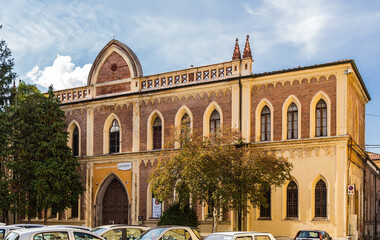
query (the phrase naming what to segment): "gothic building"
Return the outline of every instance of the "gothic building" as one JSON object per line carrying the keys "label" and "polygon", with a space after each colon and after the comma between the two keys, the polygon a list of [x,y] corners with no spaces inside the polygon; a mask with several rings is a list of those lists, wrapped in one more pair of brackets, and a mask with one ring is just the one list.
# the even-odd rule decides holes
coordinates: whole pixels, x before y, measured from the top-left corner
{"label": "gothic building", "polygon": [[[93,227],[104,224],[115,223],[154,225],[165,206],[155,201],[150,189],[149,176],[157,161],[170,127],[178,125],[186,118],[190,128],[200,130],[205,136],[216,129],[230,127],[240,129],[245,142],[287,158],[293,164],[292,179],[279,188],[273,188],[268,194],[268,209],[251,208],[244,221],[244,230],[267,231],[276,236],[294,237],[299,229],[324,229],[336,238],[373,236],[377,231],[377,215],[371,215],[374,209],[378,211],[377,199],[365,202],[369,181],[375,184],[379,168],[371,162],[364,150],[365,142],[365,106],[371,99],[353,59],[271,72],[254,73],[251,48],[247,37],[242,56],[237,39],[231,61],[145,76],[138,58],[128,46],[116,40],[110,41],[100,52],[93,63],[86,86],[55,92],[65,113],[70,137],[69,144],[80,161],[83,180],[86,190],[78,202],[78,207],[51,217],[50,222],[60,219],[75,224],[81,224]],[[201,222],[200,230],[204,235],[211,231],[211,222],[207,207],[198,206],[198,215]],[[218,230],[236,230],[236,218],[233,211],[223,215]]]}

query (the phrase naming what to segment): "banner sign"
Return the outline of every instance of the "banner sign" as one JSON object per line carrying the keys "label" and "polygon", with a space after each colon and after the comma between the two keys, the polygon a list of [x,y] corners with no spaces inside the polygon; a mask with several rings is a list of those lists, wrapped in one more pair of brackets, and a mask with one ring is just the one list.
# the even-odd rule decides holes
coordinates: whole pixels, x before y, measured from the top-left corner
{"label": "banner sign", "polygon": [[154,198],[152,198],[152,217],[155,218],[159,218],[161,215],[162,208],[162,204],[157,200]]}
{"label": "banner sign", "polygon": [[130,170],[132,167],[132,163],[130,162],[126,162],[124,163],[118,163],[117,165],[117,169],[123,171]]}

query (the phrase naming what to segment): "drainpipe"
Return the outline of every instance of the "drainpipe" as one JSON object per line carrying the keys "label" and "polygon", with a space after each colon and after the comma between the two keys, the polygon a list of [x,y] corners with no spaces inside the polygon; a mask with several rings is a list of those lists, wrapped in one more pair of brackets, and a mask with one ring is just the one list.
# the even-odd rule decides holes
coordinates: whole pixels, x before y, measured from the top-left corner
{"label": "drainpipe", "polygon": [[239,78],[239,131],[242,132],[242,87],[241,78]]}

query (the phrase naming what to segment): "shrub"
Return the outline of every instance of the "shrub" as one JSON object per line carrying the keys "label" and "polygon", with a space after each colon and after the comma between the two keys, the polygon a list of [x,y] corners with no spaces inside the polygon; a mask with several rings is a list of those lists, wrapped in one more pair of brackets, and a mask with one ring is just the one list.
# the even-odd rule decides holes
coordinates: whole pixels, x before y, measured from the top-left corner
{"label": "shrub", "polygon": [[177,225],[181,226],[198,227],[199,224],[197,214],[195,210],[188,205],[184,206],[186,207],[181,207],[180,203],[176,203],[172,205],[168,208],[168,209],[164,211],[160,218],[158,222],[158,226],[167,225]]}

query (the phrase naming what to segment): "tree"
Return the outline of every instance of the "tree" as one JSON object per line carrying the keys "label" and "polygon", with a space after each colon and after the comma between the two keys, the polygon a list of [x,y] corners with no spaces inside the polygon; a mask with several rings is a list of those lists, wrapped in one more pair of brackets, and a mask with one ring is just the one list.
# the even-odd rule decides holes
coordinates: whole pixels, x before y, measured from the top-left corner
{"label": "tree", "polygon": [[[0,42],[0,108],[3,108],[9,101],[11,97],[11,85],[17,76],[13,71],[14,64],[14,60],[11,56],[11,52],[7,46],[7,45],[4,39],[1,39]],[[2,25],[1,24],[0,27],[0,31],[2,27]]]}
{"label": "tree", "polygon": [[79,196],[84,190],[81,184],[78,170],[79,166],[78,162],[67,145],[67,136],[65,118],[64,112],[59,108],[59,100],[55,98],[52,91],[52,87],[49,88],[48,96],[43,95],[33,86],[20,83],[17,93],[14,109],[11,119],[13,126],[11,151],[12,159],[7,164],[12,173],[12,178],[10,181],[10,189],[13,194],[14,206],[13,211],[21,216],[26,216],[30,219],[36,216],[40,211],[44,211],[44,223],[47,224],[47,210],[50,208],[57,212],[69,207],[78,200]]}
{"label": "tree", "polygon": [[[5,164],[9,154],[9,141],[11,126],[6,112],[6,108],[10,101],[9,101],[12,96],[11,93],[11,84],[15,79],[17,75],[13,72],[14,62],[13,58],[11,58],[11,52],[8,47],[4,39],[1,39],[0,42],[0,209],[3,221],[7,222],[7,215],[11,201],[8,186],[8,182],[9,178]],[[0,24],[0,31],[2,27]]]}
{"label": "tree", "polygon": [[157,225],[159,226],[168,225],[176,225],[194,227],[198,227],[199,224],[196,211],[192,208],[191,208],[189,204],[183,206],[178,202],[172,205],[166,210],[164,211],[159,220]]}
{"label": "tree", "polygon": [[176,185],[179,180],[188,187],[188,191],[180,193],[183,195],[188,194],[193,201],[197,200],[212,207],[213,225],[213,231],[216,231],[218,217],[221,209],[238,211],[238,226],[241,231],[241,221],[250,205],[255,206],[266,204],[265,194],[269,187],[281,186],[290,176],[292,165],[285,159],[258,149],[252,145],[242,143],[240,134],[236,131],[227,129],[205,138],[196,132],[182,131],[188,134],[177,134],[175,130],[167,140],[168,146],[183,146],[179,149],[174,149],[161,153],[157,166],[151,176],[153,192],[157,199],[163,201],[171,197],[174,188],[179,191]]}

